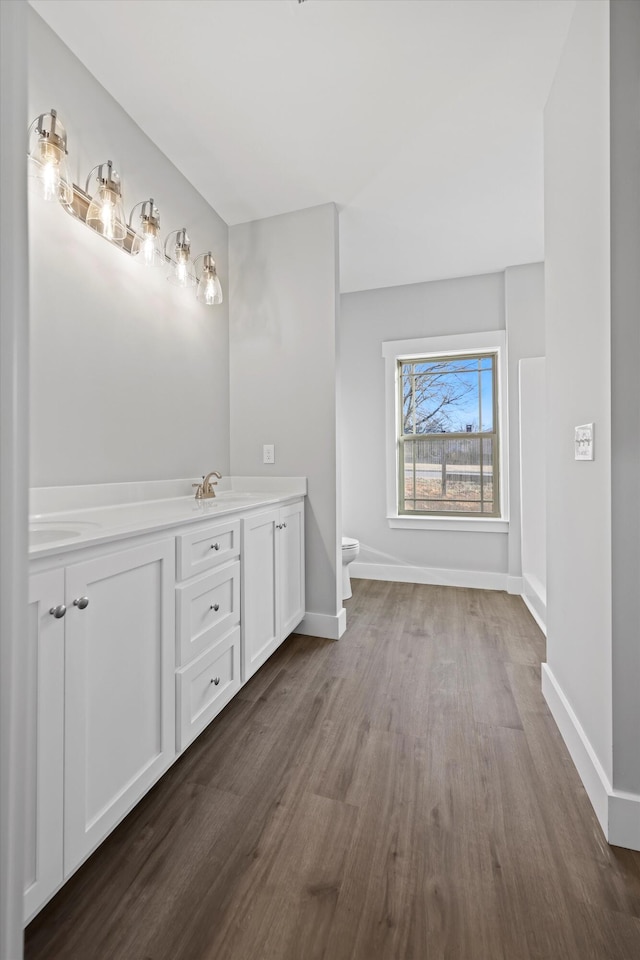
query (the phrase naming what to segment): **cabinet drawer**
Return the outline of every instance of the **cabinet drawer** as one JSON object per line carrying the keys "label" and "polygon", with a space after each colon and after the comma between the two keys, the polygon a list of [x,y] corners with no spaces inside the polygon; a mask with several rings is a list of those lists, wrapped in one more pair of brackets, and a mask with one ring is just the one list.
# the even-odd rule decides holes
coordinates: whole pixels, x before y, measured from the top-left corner
{"label": "cabinet drawer", "polygon": [[240,561],[235,561],[176,588],[176,618],[177,628],[176,652],[178,665],[183,666],[207,649],[234,626],[240,622]]}
{"label": "cabinet drawer", "polygon": [[177,750],[182,751],[202,731],[230,700],[240,688],[240,628],[236,627],[216,644],[187,666],[176,672],[177,722]]}
{"label": "cabinet drawer", "polygon": [[199,528],[193,532],[177,536],[177,575],[179,580],[186,579],[240,556],[240,520],[233,520]]}

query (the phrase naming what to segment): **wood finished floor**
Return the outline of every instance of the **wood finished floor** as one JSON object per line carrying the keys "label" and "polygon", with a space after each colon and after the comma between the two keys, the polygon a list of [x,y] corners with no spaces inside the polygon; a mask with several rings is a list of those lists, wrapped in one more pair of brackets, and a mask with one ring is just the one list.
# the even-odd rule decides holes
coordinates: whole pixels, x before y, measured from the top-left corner
{"label": "wood finished floor", "polygon": [[32,923],[26,937],[26,960],[518,960],[638,960],[640,956],[640,854],[607,846],[571,761],[540,694],[540,662],[544,657],[544,640],[520,599],[503,593],[356,580],[353,600],[348,602],[349,628],[340,643],[293,635]]}

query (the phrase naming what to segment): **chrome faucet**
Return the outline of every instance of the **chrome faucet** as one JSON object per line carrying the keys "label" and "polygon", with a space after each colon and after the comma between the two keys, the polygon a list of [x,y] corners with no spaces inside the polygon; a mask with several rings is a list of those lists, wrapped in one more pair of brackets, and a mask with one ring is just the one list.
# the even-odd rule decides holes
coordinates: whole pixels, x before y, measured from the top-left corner
{"label": "chrome faucet", "polygon": [[196,488],[195,499],[205,499],[214,498],[216,494],[213,488],[218,482],[210,480],[214,476],[221,480],[221,474],[215,470],[206,475],[208,476],[202,478],[202,483],[198,484],[192,484],[193,487]]}

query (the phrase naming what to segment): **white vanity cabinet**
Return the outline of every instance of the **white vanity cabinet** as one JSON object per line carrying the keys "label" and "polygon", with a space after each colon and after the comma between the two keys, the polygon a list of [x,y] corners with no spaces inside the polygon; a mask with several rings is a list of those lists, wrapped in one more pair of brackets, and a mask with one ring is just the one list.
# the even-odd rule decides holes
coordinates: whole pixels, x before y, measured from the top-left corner
{"label": "white vanity cabinet", "polygon": [[243,554],[242,613],[243,635],[243,681],[249,679],[299,623],[305,612],[304,563],[304,505],[302,500],[244,519],[242,547]]}
{"label": "white vanity cabinet", "polygon": [[[244,507],[193,520],[192,498],[157,506],[158,515],[169,511],[173,522],[145,529],[117,527],[117,506],[98,520],[78,521],[82,529],[100,529],[101,540],[33,551],[30,570],[28,653],[27,781],[24,918],[27,923],[239,690],[304,616],[304,501],[298,494],[268,498],[260,505],[252,494]],[[108,520],[116,524],[114,534],[105,539]],[[124,506],[122,516],[131,516],[135,508]],[[72,530],[73,517],[65,521]]]}
{"label": "white vanity cabinet", "polygon": [[145,793],[175,758],[174,639],[174,596],[175,547],[173,537],[107,553],[54,569],[33,572],[30,578],[29,657],[27,832],[24,914],[27,921]]}
{"label": "white vanity cabinet", "polygon": [[63,771],[64,749],[64,570],[51,570],[31,576],[29,583],[29,602],[27,642],[27,670],[28,684],[26,710],[26,813],[24,920],[29,920],[63,881]]}

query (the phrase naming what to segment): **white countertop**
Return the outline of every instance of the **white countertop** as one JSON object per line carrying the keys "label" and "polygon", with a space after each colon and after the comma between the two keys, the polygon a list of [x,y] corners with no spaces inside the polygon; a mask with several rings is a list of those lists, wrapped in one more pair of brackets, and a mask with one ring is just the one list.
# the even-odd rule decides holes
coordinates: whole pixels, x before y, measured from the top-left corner
{"label": "white countertop", "polygon": [[192,492],[186,496],[183,492],[190,488],[191,480],[92,485],[80,487],[37,488],[31,491],[31,508],[38,510],[29,515],[29,554],[32,559],[70,551],[82,547],[209,519],[213,520],[239,512],[271,505],[306,494],[306,478],[224,478],[214,499],[196,500]]}

